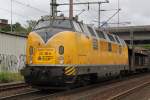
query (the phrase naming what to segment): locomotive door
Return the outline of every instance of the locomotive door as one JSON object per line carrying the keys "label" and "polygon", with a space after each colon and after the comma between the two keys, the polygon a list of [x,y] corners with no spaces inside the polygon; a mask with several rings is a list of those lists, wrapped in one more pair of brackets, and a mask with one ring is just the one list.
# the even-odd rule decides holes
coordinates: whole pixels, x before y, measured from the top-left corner
{"label": "locomotive door", "polygon": [[78,60],[77,58],[79,64],[88,64],[89,60],[88,59],[89,51],[88,53],[89,49],[89,38],[86,33],[85,30],[84,25],[81,23],[75,22],[74,20],[73,24],[75,29],[77,33],[77,39],[76,37],[77,43],[76,41],[77,45],[78,56]]}
{"label": "locomotive door", "polygon": [[78,57],[79,59],[78,60],[80,64],[88,64],[89,62],[89,52],[90,54],[89,49],[90,49],[89,46],[89,39],[88,41],[89,38],[88,37],[84,35],[80,35],[78,45]]}

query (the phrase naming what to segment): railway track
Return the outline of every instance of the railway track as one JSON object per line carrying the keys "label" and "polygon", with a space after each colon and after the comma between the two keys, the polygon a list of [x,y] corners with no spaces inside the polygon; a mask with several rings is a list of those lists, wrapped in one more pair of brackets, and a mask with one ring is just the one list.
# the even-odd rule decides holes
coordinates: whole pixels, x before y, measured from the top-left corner
{"label": "railway track", "polygon": [[37,98],[41,98],[47,96],[53,95],[58,93],[60,91],[51,90],[47,91],[33,90],[33,91],[22,93],[20,93],[13,95],[2,97],[1,96],[0,100],[36,100]]}
{"label": "railway track", "polygon": [[23,82],[18,82],[16,83],[12,83],[0,84],[0,92],[7,91],[7,90],[11,90],[19,88],[23,88],[28,87],[30,86],[28,85]]}
{"label": "railway track", "polygon": [[37,90],[33,90],[33,91],[21,93],[16,94],[8,96],[2,97],[1,96],[0,100],[22,100],[20,99],[29,100],[24,98],[27,97],[31,97],[35,94],[37,94],[41,91]]}
{"label": "railway track", "polygon": [[150,86],[150,82],[146,82],[142,84],[137,86],[125,91],[118,94],[108,99],[109,100],[120,100],[125,97],[129,95],[130,94],[134,93],[141,89],[145,87]]}
{"label": "railway track", "polygon": [[[35,98],[31,100],[87,100],[85,99],[92,100],[119,100],[125,96],[126,96],[131,93],[137,91],[137,90],[142,88],[148,85],[150,85],[150,80],[146,80],[150,78],[150,75],[147,75],[143,77],[131,77],[126,79],[122,81],[119,80],[115,81],[103,82],[105,83],[97,84],[85,87],[72,90],[58,93],[56,93],[44,96]],[[110,84],[111,83],[113,84]]]}
{"label": "railway track", "polygon": [[32,91],[24,93],[17,94],[0,98],[0,100],[80,100],[82,99],[87,100],[85,99],[92,100],[94,99],[99,100],[119,100],[125,96],[126,96],[131,93],[137,91],[137,90],[142,88],[148,85],[150,85],[150,80],[148,80],[150,77],[150,75],[148,74],[147,74],[143,76],[137,75],[138,76],[133,76],[129,78],[114,80],[100,83],[88,86],[75,89],[67,91],[61,91],[51,90],[47,92],[45,92],[37,90]]}

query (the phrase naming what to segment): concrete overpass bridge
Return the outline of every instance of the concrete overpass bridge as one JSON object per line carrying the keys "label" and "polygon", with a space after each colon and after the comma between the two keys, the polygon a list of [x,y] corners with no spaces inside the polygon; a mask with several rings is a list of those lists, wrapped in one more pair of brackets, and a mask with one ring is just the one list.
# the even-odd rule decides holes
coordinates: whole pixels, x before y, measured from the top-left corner
{"label": "concrete overpass bridge", "polygon": [[[121,27],[117,28],[119,27],[112,27],[105,29],[113,33],[114,34],[116,34],[122,38],[129,44],[130,44],[130,40],[133,39],[134,39],[134,44],[139,45],[141,45],[150,44],[150,25],[146,25],[148,26],[135,26]],[[132,34],[133,31],[133,36]]]}

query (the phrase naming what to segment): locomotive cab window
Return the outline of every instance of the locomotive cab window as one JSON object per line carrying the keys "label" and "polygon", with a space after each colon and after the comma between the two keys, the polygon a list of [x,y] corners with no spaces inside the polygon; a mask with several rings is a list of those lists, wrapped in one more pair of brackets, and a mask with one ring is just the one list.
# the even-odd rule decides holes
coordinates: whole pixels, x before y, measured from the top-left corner
{"label": "locomotive cab window", "polygon": [[48,27],[50,25],[50,21],[39,21],[35,27],[34,30],[39,29],[46,27]]}
{"label": "locomotive cab window", "polygon": [[51,25],[52,23],[52,27],[55,27],[58,28],[56,27],[61,28],[65,28],[69,29],[72,28],[70,21],[71,20],[57,20],[59,19],[52,21]]}
{"label": "locomotive cab window", "polygon": [[69,31],[73,30],[73,28],[70,20],[64,19],[52,19],[50,20],[45,20],[39,21],[34,30],[34,33],[35,31],[38,35],[42,36],[41,37],[44,41],[45,42],[54,35],[60,32],[64,31],[68,31],[69,29]]}
{"label": "locomotive cab window", "polygon": [[38,22],[34,29],[37,30],[43,28],[49,28],[47,27],[51,28],[50,27],[56,28],[60,28],[71,29],[72,28],[70,20],[58,19],[55,19],[51,20],[42,20]]}
{"label": "locomotive cab window", "polygon": [[96,35],[92,27],[88,26],[88,29],[90,33],[93,37],[96,37]]}
{"label": "locomotive cab window", "polygon": [[106,39],[105,36],[102,31],[100,31],[96,30],[97,34],[99,38]]}

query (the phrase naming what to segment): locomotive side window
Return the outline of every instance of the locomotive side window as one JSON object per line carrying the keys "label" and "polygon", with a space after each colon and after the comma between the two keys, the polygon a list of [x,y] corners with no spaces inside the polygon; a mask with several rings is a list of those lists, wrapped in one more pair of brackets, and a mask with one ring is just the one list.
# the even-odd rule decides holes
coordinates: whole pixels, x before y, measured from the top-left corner
{"label": "locomotive side window", "polygon": [[79,24],[80,23],[73,22],[74,27],[77,32],[83,32]]}
{"label": "locomotive side window", "polygon": [[112,44],[110,43],[108,43],[108,51],[111,52],[112,50]]}
{"label": "locomotive side window", "polygon": [[84,33],[84,31],[83,24],[79,23],[79,25],[83,33]]}
{"label": "locomotive side window", "polygon": [[126,45],[125,41],[122,39],[124,45]]}
{"label": "locomotive side window", "polygon": [[91,28],[93,27],[88,26],[88,29],[91,35],[95,37],[96,37],[96,35],[93,29]]}
{"label": "locomotive side window", "polygon": [[123,39],[120,39],[121,43],[123,46],[126,45],[126,44]]}
{"label": "locomotive side window", "polygon": [[120,44],[120,42],[117,36],[115,36],[115,38],[118,44]]}
{"label": "locomotive side window", "polygon": [[109,41],[115,42],[115,40],[113,36],[109,34],[107,34],[109,39],[111,40]]}
{"label": "locomotive side window", "polygon": [[96,30],[97,34],[99,38],[106,39],[104,34],[103,33],[103,32]]}
{"label": "locomotive side window", "polygon": [[87,25],[83,24],[81,25],[83,25],[84,33],[84,34],[89,35],[90,35],[89,31],[87,27]]}

